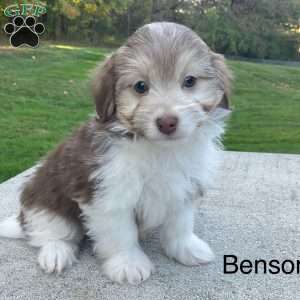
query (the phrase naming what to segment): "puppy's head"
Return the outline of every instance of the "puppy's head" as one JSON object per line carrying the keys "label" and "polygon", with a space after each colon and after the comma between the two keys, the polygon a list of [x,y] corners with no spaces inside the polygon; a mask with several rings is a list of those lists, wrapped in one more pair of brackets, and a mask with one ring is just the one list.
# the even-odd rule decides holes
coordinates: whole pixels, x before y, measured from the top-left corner
{"label": "puppy's head", "polygon": [[102,123],[113,121],[127,131],[153,141],[184,139],[190,137],[197,129],[201,130],[201,125],[209,119],[212,112],[218,107],[229,109],[228,97],[230,90],[230,73],[225,64],[223,56],[213,53],[203,41],[190,29],[182,25],[171,23],[152,23],[141,28],[134,33],[123,46],[96,71],[93,88],[97,112]]}

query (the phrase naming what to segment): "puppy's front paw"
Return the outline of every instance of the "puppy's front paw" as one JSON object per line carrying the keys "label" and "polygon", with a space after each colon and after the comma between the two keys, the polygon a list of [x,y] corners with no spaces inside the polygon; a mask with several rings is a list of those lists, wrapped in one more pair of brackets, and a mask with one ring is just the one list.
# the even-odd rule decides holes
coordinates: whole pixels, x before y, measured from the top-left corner
{"label": "puppy's front paw", "polygon": [[167,243],[163,243],[163,246],[167,255],[172,258],[185,265],[191,266],[208,263],[214,260],[214,255],[208,244],[196,236],[193,234],[183,239],[177,239],[170,241]]}
{"label": "puppy's front paw", "polygon": [[133,250],[117,254],[106,260],[102,266],[104,274],[113,281],[120,283],[138,284],[145,280],[150,276],[154,269],[152,264],[148,257],[144,254],[142,250],[135,248]]}
{"label": "puppy's front paw", "polygon": [[52,241],[42,246],[39,254],[38,261],[41,268],[47,273],[61,273],[66,267],[70,267],[73,263],[77,261],[74,245],[68,243],[63,241]]}

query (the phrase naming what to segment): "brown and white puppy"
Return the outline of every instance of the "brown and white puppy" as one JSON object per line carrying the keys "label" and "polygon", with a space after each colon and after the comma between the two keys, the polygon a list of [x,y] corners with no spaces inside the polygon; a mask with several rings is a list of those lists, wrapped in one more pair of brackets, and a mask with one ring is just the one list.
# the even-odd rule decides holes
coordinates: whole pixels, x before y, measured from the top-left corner
{"label": "brown and white puppy", "polygon": [[114,281],[121,282],[138,283],[148,278],[154,267],[139,245],[138,233],[160,226],[162,248],[168,256],[186,265],[196,265],[211,261],[214,256],[208,245],[193,233],[193,208],[201,192],[209,185],[220,155],[220,138],[224,130],[224,119],[228,113],[228,99],[230,75],[222,56],[213,53],[203,41],[188,27],[172,23],[154,23],[142,27],[130,37],[125,45],[120,48],[96,70],[93,81],[93,87],[97,116],[89,121],[47,157],[24,188],[21,197],[21,211],[18,217],[14,216],[0,223],[0,236],[26,238],[31,245],[40,248],[38,263],[47,272],[59,272],[75,263],[79,244],[85,233],[93,240],[95,252],[101,260],[104,273]]}

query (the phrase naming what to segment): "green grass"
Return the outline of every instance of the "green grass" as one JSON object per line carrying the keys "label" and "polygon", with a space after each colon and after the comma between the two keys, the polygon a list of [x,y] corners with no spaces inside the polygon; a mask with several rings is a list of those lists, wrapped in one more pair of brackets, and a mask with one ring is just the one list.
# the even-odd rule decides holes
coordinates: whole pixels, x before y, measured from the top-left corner
{"label": "green grass", "polygon": [[235,78],[232,102],[234,110],[225,139],[226,149],[231,150],[257,152],[292,153],[300,154],[300,68],[265,64],[259,64],[243,62],[230,62]]}
{"label": "green grass", "polygon": [[78,124],[87,118],[93,110],[93,106],[88,87],[88,79],[89,71],[94,67],[96,63],[103,59],[105,54],[104,50],[92,48],[67,48],[46,47],[35,50],[24,49],[8,50],[0,50],[0,72],[1,76],[0,83],[0,182],[31,166],[74,128]]}
{"label": "green grass", "polygon": [[[55,46],[46,46],[38,49],[13,49],[0,48],[0,182],[5,180],[31,166],[67,135],[80,123],[87,119],[93,111],[92,101],[88,87],[88,76],[91,69],[109,52],[105,49]],[[225,139],[226,148],[230,150],[293,153],[300,153],[300,68],[287,67],[239,62],[229,62],[235,74],[235,85],[232,101],[234,110]]]}

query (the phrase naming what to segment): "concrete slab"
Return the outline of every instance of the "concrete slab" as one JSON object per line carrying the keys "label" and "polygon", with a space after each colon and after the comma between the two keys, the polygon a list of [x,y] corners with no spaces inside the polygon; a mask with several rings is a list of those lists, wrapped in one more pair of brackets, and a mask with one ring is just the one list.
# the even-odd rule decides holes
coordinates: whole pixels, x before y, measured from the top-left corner
{"label": "concrete slab", "polygon": [[[0,299],[28,299],[32,300],[37,299],[160,299],[256,299],[288,299],[295,300],[300,299],[300,275],[270,274],[253,274],[245,275],[240,273],[229,275],[223,273],[223,255],[235,255],[240,259],[261,259],[296,260],[300,255],[300,213],[299,209],[300,181],[300,155],[290,155],[240,153],[226,152],[225,161],[220,173],[220,178],[215,187],[203,201],[196,219],[196,232],[211,245],[218,258],[211,265],[189,268],[178,264],[170,260],[163,255],[159,245],[157,232],[144,242],[143,247],[156,265],[156,272],[148,281],[137,287],[116,285],[112,283],[101,275],[96,258],[92,256],[89,245],[83,247],[79,263],[60,276],[44,274],[36,265],[36,250],[29,247],[22,241],[0,239]],[[18,195],[20,187],[33,170],[31,169],[0,185],[0,219],[16,212],[18,205]]]}

